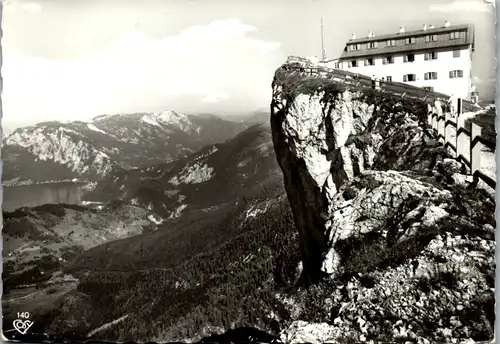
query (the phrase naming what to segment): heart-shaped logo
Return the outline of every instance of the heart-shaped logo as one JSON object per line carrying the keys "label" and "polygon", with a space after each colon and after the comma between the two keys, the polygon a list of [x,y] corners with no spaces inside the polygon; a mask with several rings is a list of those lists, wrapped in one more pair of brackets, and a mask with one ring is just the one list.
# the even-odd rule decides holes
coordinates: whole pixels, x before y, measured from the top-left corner
{"label": "heart-shaped logo", "polygon": [[29,320],[26,320],[24,321],[20,319],[16,319],[13,323],[14,328],[20,333],[24,335],[26,334],[28,330],[33,324],[33,322]]}

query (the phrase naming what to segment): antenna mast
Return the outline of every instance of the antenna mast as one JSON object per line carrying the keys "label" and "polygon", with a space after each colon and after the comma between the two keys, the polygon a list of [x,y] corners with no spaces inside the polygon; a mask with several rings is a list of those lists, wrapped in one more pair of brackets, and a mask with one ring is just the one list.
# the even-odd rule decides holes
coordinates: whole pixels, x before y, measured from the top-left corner
{"label": "antenna mast", "polygon": [[323,17],[321,17],[321,44],[322,52],[321,57],[322,55],[322,60],[326,60],[324,45],[323,27]]}

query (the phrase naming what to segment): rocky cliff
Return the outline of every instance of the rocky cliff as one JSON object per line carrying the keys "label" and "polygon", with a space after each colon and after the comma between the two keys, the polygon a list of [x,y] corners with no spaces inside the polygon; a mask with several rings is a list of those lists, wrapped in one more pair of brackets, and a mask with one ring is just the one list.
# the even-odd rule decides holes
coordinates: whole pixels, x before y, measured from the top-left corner
{"label": "rocky cliff", "polygon": [[427,123],[428,112],[448,112],[444,102],[404,98],[319,77],[304,76],[285,65],[277,70],[274,78],[271,123],[275,152],[284,177],[284,183],[300,238],[303,261],[302,282],[324,286],[323,291],[325,317],[309,324],[298,314],[289,330],[283,333],[284,342],[318,341],[323,342],[345,339],[386,341],[397,339],[455,342],[459,339],[487,340],[493,336],[494,298],[494,199],[486,192],[468,185],[459,165],[441,144]]}

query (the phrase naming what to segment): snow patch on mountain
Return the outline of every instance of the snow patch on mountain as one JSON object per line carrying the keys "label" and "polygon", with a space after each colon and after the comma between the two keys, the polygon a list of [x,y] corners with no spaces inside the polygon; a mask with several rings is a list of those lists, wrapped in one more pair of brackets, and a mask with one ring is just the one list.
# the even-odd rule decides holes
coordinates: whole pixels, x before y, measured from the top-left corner
{"label": "snow patch on mountain", "polygon": [[102,130],[98,128],[94,125],[92,123],[88,123],[87,126],[89,130],[90,128],[90,130],[104,134],[108,134]]}
{"label": "snow patch on mountain", "polygon": [[155,115],[147,114],[143,116],[142,116],[140,120],[140,121],[151,125],[156,126],[161,128],[161,126],[158,122],[154,116]]}
{"label": "snow patch on mountain", "polygon": [[155,216],[151,215],[149,215],[148,218],[149,220],[157,225],[159,225],[163,223],[163,219],[161,218],[155,218]]}
{"label": "snow patch on mountain", "polygon": [[161,123],[173,125],[177,127],[181,130],[187,133],[191,134],[195,132],[199,134],[202,128],[194,124],[190,121],[186,115],[178,112],[168,110],[158,113],[154,113],[155,118]]}
{"label": "snow patch on mountain", "polygon": [[194,161],[183,168],[179,174],[173,177],[168,182],[177,186],[182,183],[187,184],[196,184],[204,182],[210,180],[215,175],[214,168],[208,166],[206,162],[207,158],[211,155],[218,151],[218,147],[213,146],[209,151],[196,157]]}
{"label": "snow patch on mountain", "polygon": [[216,146],[212,146],[214,147],[208,152],[207,156],[211,155],[218,151],[218,148]]}
{"label": "snow patch on mountain", "polygon": [[186,204],[182,204],[176,208],[171,214],[169,218],[172,219],[178,218],[181,214],[181,213],[187,206]]}
{"label": "snow patch on mountain", "polygon": [[271,203],[271,200],[266,202],[263,208],[256,207],[258,206],[256,205],[252,205],[246,212],[246,219],[253,218],[254,218],[260,214],[262,214],[266,213]]}
{"label": "snow patch on mountain", "polygon": [[184,167],[180,174],[171,178],[168,182],[176,186],[182,183],[187,184],[196,184],[204,182],[210,180],[214,175],[214,168],[208,166],[205,162],[205,164],[194,163],[193,165]]}

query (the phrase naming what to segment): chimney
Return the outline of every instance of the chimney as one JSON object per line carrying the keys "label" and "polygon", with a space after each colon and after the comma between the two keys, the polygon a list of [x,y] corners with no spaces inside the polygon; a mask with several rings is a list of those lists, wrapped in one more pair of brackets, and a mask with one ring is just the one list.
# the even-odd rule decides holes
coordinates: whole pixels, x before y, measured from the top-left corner
{"label": "chimney", "polygon": [[423,29],[424,31],[427,30],[427,24],[423,24]]}
{"label": "chimney", "polygon": [[429,29],[434,29],[434,25],[432,24],[430,24],[429,27]]}
{"label": "chimney", "polygon": [[356,39],[356,36],[354,32],[352,35],[352,39],[351,37],[352,40]]}
{"label": "chimney", "polygon": [[401,27],[400,25],[400,31],[398,32],[403,33],[405,32],[405,28],[403,24]]}
{"label": "chimney", "polygon": [[450,27],[451,23],[450,25],[450,21],[446,20],[445,23],[444,27],[446,28]]}

